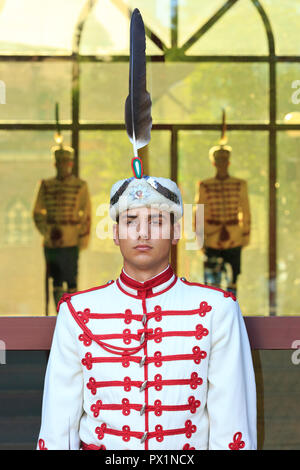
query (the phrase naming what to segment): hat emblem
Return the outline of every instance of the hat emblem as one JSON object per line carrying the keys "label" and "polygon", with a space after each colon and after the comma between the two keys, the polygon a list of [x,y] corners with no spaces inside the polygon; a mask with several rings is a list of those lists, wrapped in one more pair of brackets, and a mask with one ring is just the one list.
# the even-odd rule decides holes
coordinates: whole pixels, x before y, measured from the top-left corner
{"label": "hat emblem", "polygon": [[141,190],[137,190],[135,194],[135,197],[138,198],[142,198],[143,196],[143,192]]}
{"label": "hat emblem", "polygon": [[133,199],[141,199],[146,198],[150,195],[149,191],[145,187],[141,185],[138,185],[134,187],[130,193],[130,194]]}

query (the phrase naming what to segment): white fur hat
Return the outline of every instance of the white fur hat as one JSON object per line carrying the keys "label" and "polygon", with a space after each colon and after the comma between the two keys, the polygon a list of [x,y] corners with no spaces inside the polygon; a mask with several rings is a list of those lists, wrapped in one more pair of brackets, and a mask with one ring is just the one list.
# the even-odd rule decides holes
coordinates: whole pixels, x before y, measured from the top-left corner
{"label": "white fur hat", "polygon": [[141,207],[150,207],[174,213],[174,217],[175,221],[179,220],[182,216],[183,212],[183,207],[181,194],[177,184],[168,178],[149,176],[143,175],[141,179],[133,177],[121,180],[117,182],[112,186],[110,196],[110,216],[115,221],[120,213],[126,210]]}

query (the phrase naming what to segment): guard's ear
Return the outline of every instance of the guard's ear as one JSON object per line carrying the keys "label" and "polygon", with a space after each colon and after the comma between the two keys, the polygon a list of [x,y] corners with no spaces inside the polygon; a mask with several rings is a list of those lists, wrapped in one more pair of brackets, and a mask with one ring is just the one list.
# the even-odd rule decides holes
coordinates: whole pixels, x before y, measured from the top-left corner
{"label": "guard's ear", "polygon": [[173,233],[172,244],[175,245],[178,243],[181,237],[181,226],[179,222],[175,222],[173,226]]}
{"label": "guard's ear", "polygon": [[114,243],[117,247],[118,246],[120,245],[119,238],[119,224],[115,223],[117,224],[113,224],[113,237]]}

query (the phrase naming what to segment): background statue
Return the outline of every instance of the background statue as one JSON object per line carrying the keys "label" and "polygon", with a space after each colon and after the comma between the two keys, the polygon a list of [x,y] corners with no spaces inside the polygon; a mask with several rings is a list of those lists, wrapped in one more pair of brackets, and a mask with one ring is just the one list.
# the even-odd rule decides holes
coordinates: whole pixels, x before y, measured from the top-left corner
{"label": "background statue", "polygon": [[60,132],[58,116],[58,105],[56,105],[56,112],[57,132],[55,136],[56,146],[51,148],[56,168],[56,176],[52,178],[41,181],[34,207],[33,216],[36,227],[43,237],[44,252],[46,263],[46,314],[48,314],[48,277],[53,278],[53,293],[56,306],[64,292],[77,292],[77,282],[79,250],[87,247],[90,233],[91,215],[91,207],[88,186],[86,182],[72,174],[74,162],[74,152],[73,148],[63,145],[63,139]]}
{"label": "background statue", "polygon": [[196,197],[196,202],[204,205],[204,283],[220,287],[222,279],[222,273],[226,275],[227,290],[237,294],[237,280],[241,270],[241,249],[249,244],[250,230],[250,212],[247,187],[247,181],[230,176],[228,170],[232,148],[227,145],[225,111],[223,111],[222,135],[218,146],[210,148],[209,157],[216,169],[216,176],[199,182]]}

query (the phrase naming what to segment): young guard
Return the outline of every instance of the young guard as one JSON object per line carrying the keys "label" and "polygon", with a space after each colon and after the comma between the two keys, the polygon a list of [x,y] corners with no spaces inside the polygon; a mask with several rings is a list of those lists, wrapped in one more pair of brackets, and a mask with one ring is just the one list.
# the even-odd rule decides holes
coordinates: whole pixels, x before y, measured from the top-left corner
{"label": "young guard", "polygon": [[[179,221],[184,210],[178,186],[169,179],[143,175],[141,162],[136,152],[132,163],[135,176],[115,183],[111,189],[110,214],[116,222],[114,226],[114,243],[120,247],[124,262],[123,268],[117,280],[85,291],[64,295],[59,304],[59,311],[45,381],[41,427],[37,447],[42,450],[51,449],[121,450],[256,449],[256,388],[249,341],[238,303],[233,294],[178,278],[169,264],[170,247],[179,241]],[[144,27],[139,11],[135,9],[131,21],[131,58],[136,56],[135,43],[145,51]],[[135,149],[140,147],[141,135],[137,121],[132,119],[133,138]],[[133,99],[131,113],[147,100]],[[151,117],[145,112],[142,119],[151,124]],[[135,73],[132,68],[133,59],[130,70],[132,79]]]}

